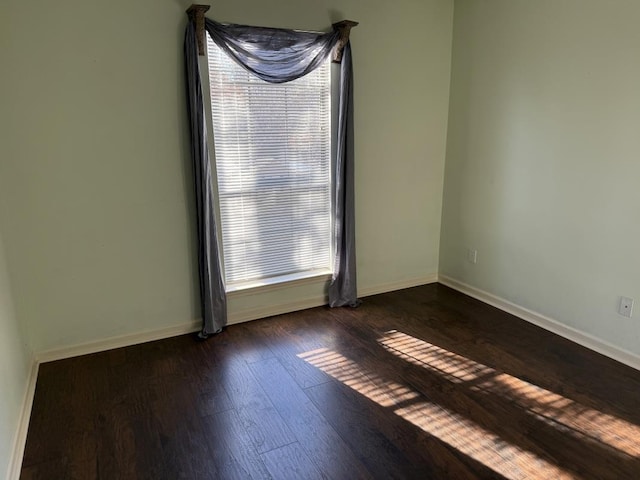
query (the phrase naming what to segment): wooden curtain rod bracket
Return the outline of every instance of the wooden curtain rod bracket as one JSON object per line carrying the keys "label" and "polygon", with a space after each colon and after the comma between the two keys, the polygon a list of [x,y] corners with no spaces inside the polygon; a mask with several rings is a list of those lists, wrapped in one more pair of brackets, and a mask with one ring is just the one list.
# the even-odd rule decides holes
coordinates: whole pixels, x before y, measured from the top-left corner
{"label": "wooden curtain rod bracket", "polygon": [[339,39],[335,48],[333,62],[340,63],[342,59],[344,47],[348,43],[351,28],[356,26],[360,23],[354,21],[348,20],[343,20],[332,25],[334,30],[339,32]]}
{"label": "wooden curtain rod bracket", "polygon": [[205,13],[210,9],[209,5],[192,4],[186,11],[190,19],[195,22],[196,34],[199,56],[205,56]]}

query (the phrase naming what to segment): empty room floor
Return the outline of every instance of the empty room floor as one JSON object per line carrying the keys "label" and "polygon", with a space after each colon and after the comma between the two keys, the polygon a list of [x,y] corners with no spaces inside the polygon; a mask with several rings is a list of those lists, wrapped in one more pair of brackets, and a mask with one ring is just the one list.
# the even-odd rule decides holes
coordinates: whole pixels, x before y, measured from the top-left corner
{"label": "empty room floor", "polygon": [[229,327],[222,333],[202,343],[188,335],[40,365],[21,479],[356,479],[579,478],[610,479],[640,478],[640,372],[616,362],[444,286],[433,284],[365,298],[359,309],[330,309],[322,307]]}

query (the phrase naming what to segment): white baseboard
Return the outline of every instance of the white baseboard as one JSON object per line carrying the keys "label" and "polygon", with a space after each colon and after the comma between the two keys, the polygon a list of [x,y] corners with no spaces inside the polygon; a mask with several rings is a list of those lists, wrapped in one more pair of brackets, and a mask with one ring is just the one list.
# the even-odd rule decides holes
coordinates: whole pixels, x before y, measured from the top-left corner
{"label": "white baseboard", "polygon": [[[432,274],[424,277],[369,287],[361,288],[359,297],[364,297],[437,282],[441,283],[470,296],[588,348],[634,368],[640,370],[640,356],[630,352],[555,320],[445,275]],[[166,328],[119,336],[73,346],[41,352],[36,355],[36,364],[138,344],[194,332],[201,328],[201,320],[197,320]],[[319,306],[328,304],[326,297],[319,296],[270,307],[262,307],[231,313],[228,320],[230,325]]]}
{"label": "white baseboard", "polygon": [[[101,340],[38,352],[35,359],[39,363],[43,363],[134,345],[199,331],[201,327],[200,319],[183,323],[170,327],[111,337]],[[236,312],[230,312],[228,319],[228,325],[236,324],[324,305],[328,303],[326,296],[320,295],[278,305],[243,310]],[[438,282],[438,277],[436,273],[428,276],[368,287],[359,290],[359,296],[363,297]]]}
{"label": "white baseboard", "polygon": [[[261,307],[249,310],[245,310],[235,313],[230,313],[228,321],[229,325],[245,322],[268,317],[321,306],[329,304],[327,296],[318,296],[271,307]],[[436,273],[428,276],[368,287],[358,289],[359,297],[365,297],[393,291],[438,282],[438,277]]]}
{"label": "white baseboard", "polygon": [[434,273],[426,276],[412,279],[367,287],[358,289],[359,297],[365,297],[413,287],[434,283],[438,282],[438,275]]}
{"label": "white baseboard", "polygon": [[34,397],[39,366],[34,356],[32,360],[21,409],[18,427],[14,437],[12,453],[8,469],[7,480],[19,480],[26,442],[28,429]]}
{"label": "white baseboard", "polygon": [[154,330],[149,330],[141,332],[111,337],[101,340],[79,344],[71,346],[39,352],[36,356],[37,363],[43,363],[89,354],[100,352],[116,348],[125,347],[194,332],[200,330],[201,326],[201,320],[186,322],[175,326]]}
{"label": "white baseboard", "polygon": [[438,282],[458,291],[520,318],[524,320],[563,337],[585,347],[640,371],[640,356],[620,348],[600,339],[531,310],[520,306],[507,300],[447,276],[439,275]]}
{"label": "white baseboard", "polygon": [[[120,348],[195,332],[199,331],[202,327],[202,322],[199,318],[193,321],[186,322],[170,327],[111,337],[105,339],[39,352],[36,357],[37,363],[43,363]],[[323,305],[327,303],[326,297],[315,297],[270,307],[263,307],[230,313],[228,319],[228,326],[244,322]]]}

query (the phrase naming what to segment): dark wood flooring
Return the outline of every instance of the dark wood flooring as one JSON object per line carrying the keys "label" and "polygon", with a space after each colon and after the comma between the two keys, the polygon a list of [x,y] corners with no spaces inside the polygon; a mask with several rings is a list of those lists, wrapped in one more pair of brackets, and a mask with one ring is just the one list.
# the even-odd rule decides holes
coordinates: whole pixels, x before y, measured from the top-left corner
{"label": "dark wood flooring", "polygon": [[22,470],[22,479],[377,479],[557,478],[640,479],[640,373],[450,289],[436,284],[366,298],[358,309],[318,308],[230,327],[218,336],[201,343],[189,335],[41,365]]}

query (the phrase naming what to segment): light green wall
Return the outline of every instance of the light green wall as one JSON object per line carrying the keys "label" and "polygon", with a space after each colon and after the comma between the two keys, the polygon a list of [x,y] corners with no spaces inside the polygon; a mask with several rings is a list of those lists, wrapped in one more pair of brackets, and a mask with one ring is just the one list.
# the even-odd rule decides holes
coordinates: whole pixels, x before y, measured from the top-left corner
{"label": "light green wall", "polygon": [[[192,197],[183,88],[182,38],[188,3],[178,0],[28,1],[4,0],[6,25],[2,33],[2,141],[0,145],[0,214],[18,319],[27,325],[34,349],[38,351],[191,322],[199,316]],[[333,22],[347,17],[362,22],[352,33],[355,69],[356,186],[359,283],[362,290],[423,277],[437,272],[449,81],[453,5],[450,0],[357,1],[221,0],[214,2],[209,16],[224,21],[306,29],[325,29]],[[265,306],[323,294],[321,286],[311,286],[301,293],[279,292],[259,297]],[[256,306],[247,296],[231,301],[232,313]]]}
{"label": "light green wall", "polygon": [[22,409],[23,401],[27,385],[30,365],[30,351],[27,346],[25,337],[15,317],[6,267],[2,238],[0,235],[0,476],[4,475],[8,470],[13,450],[13,445]]}
{"label": "light green wall", "polygon": [[176,2],[118,1],[93,2],[66,0],[59,2],[9,0],[8,39],[2,116],[10,120],[4,132],[0,178],[4,200],[5,240],[18,318],[27,323],[35,351],[173,324],[195,319],[195,280],[186,159],[181,52],[183,7]]}
{"label": "light green wall", "polygon": [[[15,310],[6,257],[2,224],[2,212],[4,187],[3,182],[3,168],[7,159],[1,147],[9,140],[5,134],[11,123],[4,110],[10,92],[6,91],[4,80],[7,68],[2,68],[3,72],[0,76],[0,478],[8,477],[10,464],[28,382],[31,359],[31,350],[28,344],[25,325],[19,323]],[[4,4],[0,3],[0,65],[6,66],[4,46],[8,43],[7,31],[9,23]]]}
{"label": "light green wall", "polygon": [[[640,182],[640,64],[638,57],[640,50],[639,1],[565,0],[456,0],[452,73],[440,265],[440,272],[533,310],[634,353],[640,354],[640,305],[636,306],[635,318],[627,319],[616,314],[620,294],[640,300]],[[464,259],[467,247],[479,250],[476,266]]]}

